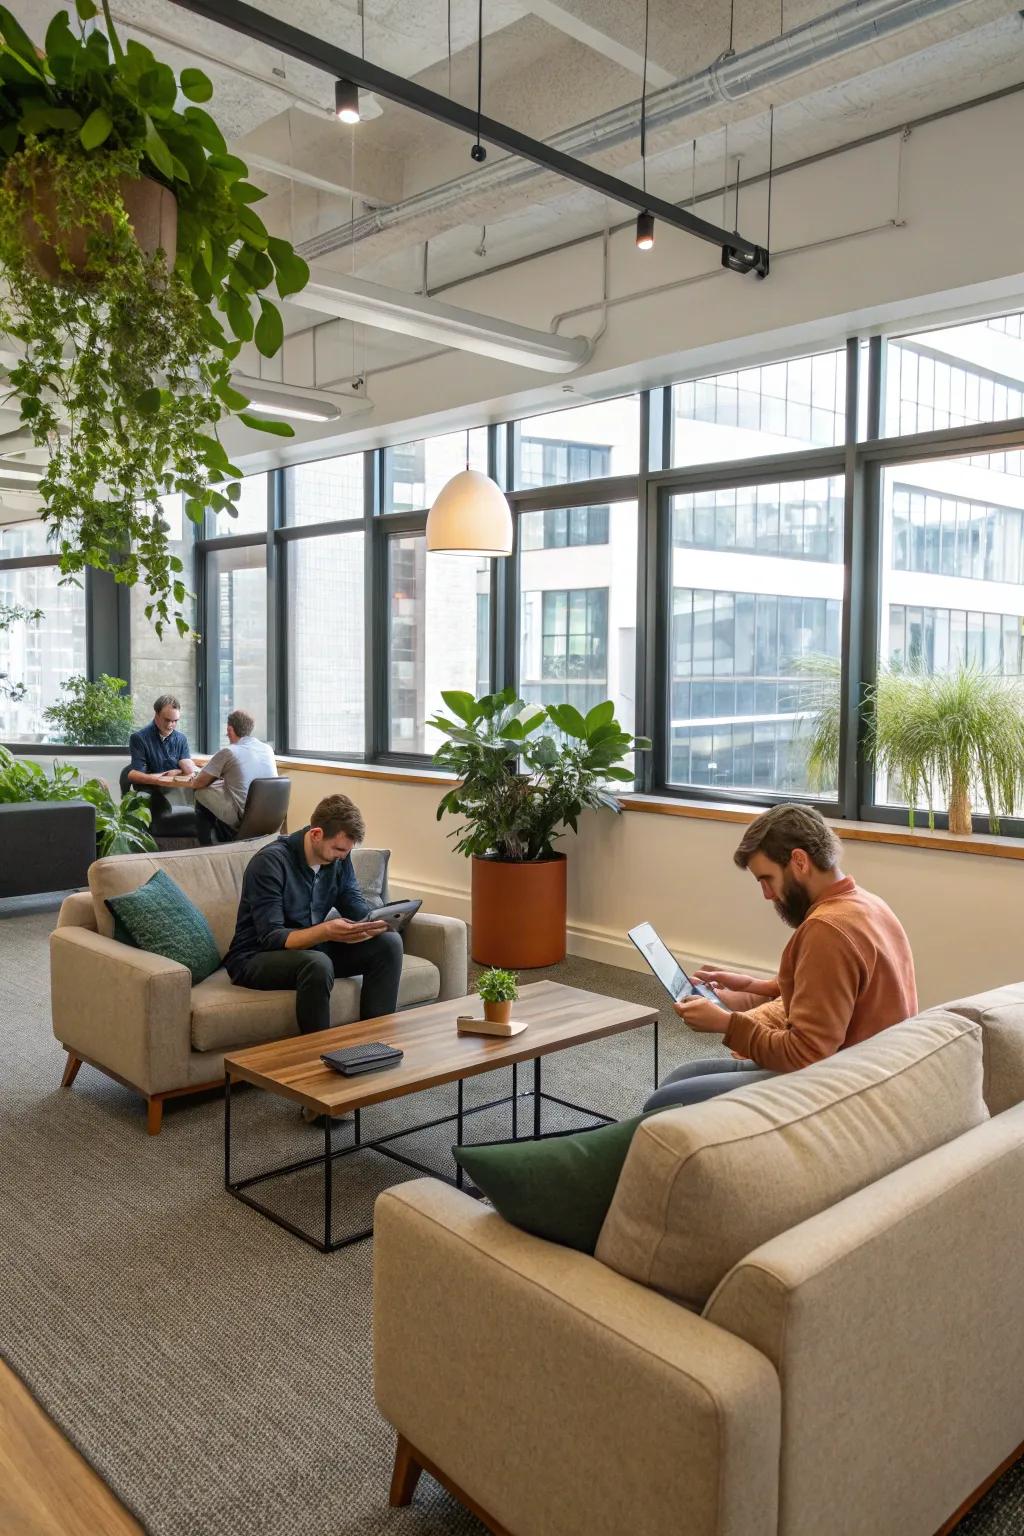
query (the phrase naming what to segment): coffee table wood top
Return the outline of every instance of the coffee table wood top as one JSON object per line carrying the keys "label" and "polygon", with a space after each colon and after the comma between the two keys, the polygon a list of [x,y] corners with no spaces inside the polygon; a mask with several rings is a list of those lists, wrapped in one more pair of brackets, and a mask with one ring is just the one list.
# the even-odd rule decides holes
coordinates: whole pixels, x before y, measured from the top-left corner
{"label": "coffee table wood top", "polygon": [[[420,1007],[311,1034],[299,1035],[224,1056],[225,1071],[233,1082],[240,1079],[324,1113],[336,1115],[561,1050],[574,1045],[655,1023],[658,1011],[549,981],[524,985],[512,1014],[530,1027],[514,1037],[458,1035],[456,1021],[459,1014],[479,1015],[480,1001],[476,994]],[[321,1063],[322,1052],[381,1039],[399,1046],[405,1053],[400,1065],[349,1079]]]}

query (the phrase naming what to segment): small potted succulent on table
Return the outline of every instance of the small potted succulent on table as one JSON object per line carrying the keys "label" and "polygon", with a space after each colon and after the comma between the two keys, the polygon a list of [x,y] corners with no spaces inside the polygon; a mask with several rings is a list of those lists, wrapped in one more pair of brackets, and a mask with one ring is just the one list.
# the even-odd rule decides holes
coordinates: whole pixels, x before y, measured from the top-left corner
{"label": "small potted succulent on table", "polygon": [[483,1003],[485,1019],[491,1023],[505,1025],[510,1024],[512,1003],[518,998],[518,978],[515,972],[498,968],[489,968],[480,975],[477,984],[477,991]]}

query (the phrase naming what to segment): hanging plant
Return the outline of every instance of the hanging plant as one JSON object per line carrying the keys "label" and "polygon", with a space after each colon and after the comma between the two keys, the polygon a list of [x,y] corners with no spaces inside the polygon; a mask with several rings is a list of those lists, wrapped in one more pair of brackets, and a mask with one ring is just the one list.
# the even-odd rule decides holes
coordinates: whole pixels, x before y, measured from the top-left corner
{"label": "hanging plant", "polygon": [[19,400],[22,424],[49,458],[39,489],[64,576],[73,581],[88,567],[112,572],[121,584],[144,583],[152,595],[146,611],[160,634],[169,622],[186,633],[184,567],[169,550],[159,497],[182,492],[188,517],[200,524],[207,510],[235,515],[240,475],[221,444],[218,428],[227,417],[277,435],[292,436],[290,425],[251,414],[247,397],[231,385],[231,366],[243,343],[253,341],[263,356],[273,356],[283,344],[283,320],[267,289],[283,298],[305,286],[309,269],[287,241],[271,236],[251,205],[263,197],[201,103],[212,97],[212,82],[197,68],[174,72],[134,39],[122,47],[104,0],[105,32],[96,27],[94,0],[76,0],[78,29],[62,11],[48,25],[43,49],[37,49],[8,10],[0,6],[0,332],[14,342],[20,359],[6,370],[7,401]]}

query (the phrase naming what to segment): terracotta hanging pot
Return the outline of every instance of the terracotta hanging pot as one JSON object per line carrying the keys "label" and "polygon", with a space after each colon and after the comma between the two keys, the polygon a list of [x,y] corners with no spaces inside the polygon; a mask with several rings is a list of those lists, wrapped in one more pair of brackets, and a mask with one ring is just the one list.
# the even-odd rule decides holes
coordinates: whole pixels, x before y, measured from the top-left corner
{"label": "terracotta hanging pot", "polygon": [[[152,179],[122,177],[119,181],[119,189],[139,247],[147,257],[163,250],[168,270],[172,270],[176,257],[177,225],[178,208],[175,197],[169,189]],[[31,205],[22,218],[23,237],[40,274],[55,283],[67,281],[68,273],[60,261],[51,240],[42,231],[57,228],[57,203],[52,185],[45,183],[34,187]],[[91,232],[83,229],[61,231],[65,258],[81,281],[88,282],[91,276],[88,263],[88,243]],[[37,222],[36,213],[42,221],[42,228]]]}
{"label": "terracotta hanging pot", "polygon": [[553,965],[564,959],[566,951],[566,857],[561,853],[547,859],[520,863],[474,856],[472,860],[472,893],[471,938],[472,958],[478,963],[510,969],[529,969]]}

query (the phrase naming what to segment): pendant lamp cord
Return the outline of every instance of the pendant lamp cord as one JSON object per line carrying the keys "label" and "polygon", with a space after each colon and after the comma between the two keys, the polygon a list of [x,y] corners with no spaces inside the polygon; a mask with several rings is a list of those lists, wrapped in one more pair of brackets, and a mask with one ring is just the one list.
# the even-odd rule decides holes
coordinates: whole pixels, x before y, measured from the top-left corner
{"label": "pendant lamp cord", "polygon": [[447,0],[447,55],[448,77],[448,97],[452,100],[452,0]]}
{"label": "pendant lamp cord", "polygon": [[646,175],[646,105],[649,37],[649,0],[645,0],[644,42],[640,133],[640,146],[642,169],[642,185],[645,195],[647,190]]}
{"label": "pendant lamp cord", "polygon": [[478,148],[480,145],[480,130],[482,110],[482,56],[483,34],[483,0],[478,0],[478,42],[477,85],[476,140]]}
{"label": "pendant lamp cord", "polygon": [[767,191],[767,207],[766,248],[770,255],[771,249],[771,225],[773,170],[774,136],[774,105],[771,104],[769,114],[769,157]]}
{"label": "pendant lamp cord", "polygon": [[365,11],[366,9],[366,0],[360,0],[361,49],[361,55],[364,61],[366,57]]}

